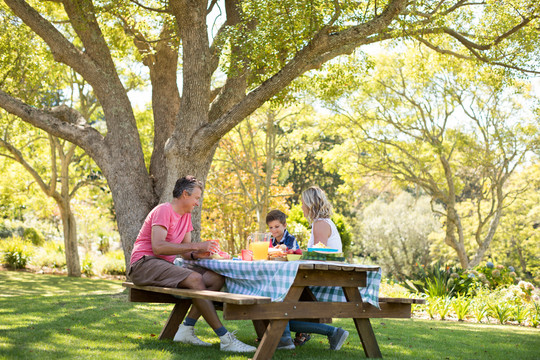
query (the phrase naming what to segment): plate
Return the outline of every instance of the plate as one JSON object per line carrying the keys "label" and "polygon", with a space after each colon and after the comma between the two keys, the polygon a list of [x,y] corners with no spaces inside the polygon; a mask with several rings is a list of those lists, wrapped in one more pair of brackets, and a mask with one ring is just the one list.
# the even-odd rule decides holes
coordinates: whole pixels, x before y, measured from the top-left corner
{"label": "plate", "polygon": [[310,247],[312,248],[308,248],[308,252],[312,252],[327,253],[337,253],[338,251],[338,249],[326,248],[322,248]]}

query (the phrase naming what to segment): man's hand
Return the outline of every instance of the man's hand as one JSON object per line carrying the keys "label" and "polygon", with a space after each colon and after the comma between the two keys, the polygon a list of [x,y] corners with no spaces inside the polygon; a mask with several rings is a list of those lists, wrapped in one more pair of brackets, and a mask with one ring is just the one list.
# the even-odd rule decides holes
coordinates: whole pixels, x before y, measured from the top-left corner
{"label": "man's hand", "polygon": [[199,243],[198,244],[199,248],[197,251],[197,253],[201,254],[209,252],[211,254],[207,256],[209,256],[216,253],[220,250],[219,243],[218,241],[210,240],[206,241],[203,241]]}

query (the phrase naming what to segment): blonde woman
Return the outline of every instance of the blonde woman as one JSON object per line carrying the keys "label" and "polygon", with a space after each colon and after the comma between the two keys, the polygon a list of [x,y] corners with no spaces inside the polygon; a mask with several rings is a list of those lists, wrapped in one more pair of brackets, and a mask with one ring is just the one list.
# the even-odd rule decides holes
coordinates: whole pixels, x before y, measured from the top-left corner
{"label": "blonde woman", "polygon": [[[305,217],[309,220],[312,225],[311,237],[308,243],[308,247],[312,247],[320,242],[329,248],[338,249],[338,252],[342,252],[342,245],[340,236],[335,225],[331,219],[332,209],[323,190],[317,187],[310,187],[302,193],[302,208]],[[294,320],[290,320],[278,345],[278,349],[293,349],[311,338],[310,333],[320,334],[327,336],[331,350],[340,350],[348,336],[349,332],[341,328],[337,328],[326,324],[309,322]],[[291,337],[290,331],[295,331],[297,336],[293,344]]]}
{"label": "blonde woman", "polygon": [[327,198],[323,190],[318,187],[314,186],[305,190],[301,196],[302,204],[302,208],[305,217],[309,220],[312,225],[311,235],[308,243],[308,247],[312,247],[320,243],[324,244],[327,248],[338,249],[338,252],[342,252],[342,244],[340,236],[335,224],[330,218],[332,214],[332,207]]}

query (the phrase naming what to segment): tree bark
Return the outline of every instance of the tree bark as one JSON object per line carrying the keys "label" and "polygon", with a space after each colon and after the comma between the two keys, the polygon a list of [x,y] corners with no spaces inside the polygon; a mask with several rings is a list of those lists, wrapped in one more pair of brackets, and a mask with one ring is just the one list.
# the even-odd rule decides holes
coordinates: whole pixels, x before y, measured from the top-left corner
{"label": "tree bark", "polygon": [[64,239],[66,262],[68,272],[68,276],[79,277],[81,276],[80,258],[78,252],[77,227],[75,218],[71,209],[69,201],[64,201],[58,204],[60,210],[62,221]]}

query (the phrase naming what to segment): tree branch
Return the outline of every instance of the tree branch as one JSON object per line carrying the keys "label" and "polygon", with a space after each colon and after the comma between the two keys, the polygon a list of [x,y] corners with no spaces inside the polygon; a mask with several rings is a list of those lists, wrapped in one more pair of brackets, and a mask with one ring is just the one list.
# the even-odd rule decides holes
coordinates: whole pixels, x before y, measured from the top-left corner
{"label": "tree branch", "polygon": [[281,70],[248,94],[232,108],[213,122],[200,129],[193,139],[193,147],[203,149],[216,142],[232,128],[273,96],[287,86],[297,77],[312,68],[314,60],[330,52],[337,56],[337,49],[349,50],[354,46],[364,43],[369,35],[383,31],[403,10],[407,2],[406,0],[392,0],[381,14],[368,22],[347,29],[339,32],[333,32],[330,27],[325,26],[314,36],[313,40],[296,54]]}
{"label": "tree branch", "polygon": [[164,13],[170,13],[170,11],[168,7],[162,8],[163,9],[149,7],[144,5],[139,2],[135,0],[128,0],[131,2],[142,8],[153,12]]}
{"label": "tree branch", "polygon": [[33,8],[27,2],[20,0],[5,0],[6,3],[19,18],[45,41],[50,48],[54,59],[71,67],[86,78],[105,82],[109,80],[104,79],[97,66],[85,53],[78,49],[70,42],[48,21],[44,18]]}
{"label": "tree branch", "polygon": [[102,135],[96,130],[89,126],[79,113],[75,110],[63,105],[47,110],[43,110],[37,109],[28,105],[0,90],[0,106],[10,113],[19,117],[26,122],[43,130],[55,136],[63,138],[77,145],[83,149],[94,159],[103,158],[106,154],[107,148]]}
{"label": "tree branch", "polygon": [[33,177],[40,187],[44,193],[49,196],[53,196],[54,192],[51,187],[48,186],[43,180],[39,174],[25,159],[21,152],[15,147],[11,143],[7,142],[0,138],[0,145],[10,152],[13,156],[14,160],[21,164],[29,174]]}

